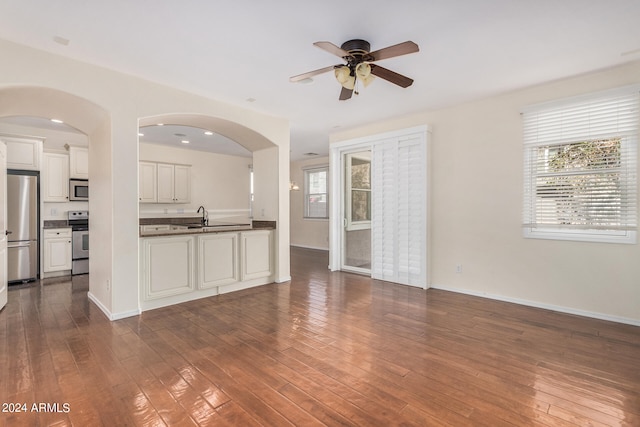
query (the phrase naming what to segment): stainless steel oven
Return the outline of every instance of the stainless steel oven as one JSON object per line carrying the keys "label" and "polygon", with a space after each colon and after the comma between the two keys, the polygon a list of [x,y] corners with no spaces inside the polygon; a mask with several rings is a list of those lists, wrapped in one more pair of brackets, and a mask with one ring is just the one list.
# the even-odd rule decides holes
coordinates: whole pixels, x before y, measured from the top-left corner
{"label": "stainless steel oven", "polygon": [[68,211],[68,222],[72,229],[72,275],[83,274],[89,273],[89,234],[88,211]]}

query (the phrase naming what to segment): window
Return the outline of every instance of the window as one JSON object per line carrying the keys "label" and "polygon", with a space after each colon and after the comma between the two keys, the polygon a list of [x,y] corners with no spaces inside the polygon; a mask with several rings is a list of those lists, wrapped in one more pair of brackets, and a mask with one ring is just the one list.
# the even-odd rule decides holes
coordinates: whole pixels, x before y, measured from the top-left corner
{"label": "window", "polygon": [[637,179],[636,175],[639,102],[638,86],[591,95],[530,108],[523,112],[525,157],[524,220],[524,237],[607,242],[635,243],[637,227]]}
{"label": "window", "polygon": [[328,166],[304,169],[304,218],[319,218],[324,219],[328,218]]}
{"label": "window", "polygon": [[253,215],[254,193],[254,174],[253,165],[251,164],[248,166],[249,170],[249,178],[250,182],[249,197],[249,217],[253,219]]}
{"label": "window", "polygon": [[367,229],[371,228],[371,151],[346,154],[346,167],[347,169],[345,179],[347,208],[346,213],[347,227],[347,231]]}

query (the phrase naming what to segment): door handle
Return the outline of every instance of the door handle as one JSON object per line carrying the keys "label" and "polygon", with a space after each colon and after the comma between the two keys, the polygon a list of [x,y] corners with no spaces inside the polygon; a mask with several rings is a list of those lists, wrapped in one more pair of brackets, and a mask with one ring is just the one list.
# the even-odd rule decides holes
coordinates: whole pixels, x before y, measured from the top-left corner
{"label": "door handle", "polygon": [[12,231],[6,230],[5,232],[5,236],[6,235],[12,234]]}

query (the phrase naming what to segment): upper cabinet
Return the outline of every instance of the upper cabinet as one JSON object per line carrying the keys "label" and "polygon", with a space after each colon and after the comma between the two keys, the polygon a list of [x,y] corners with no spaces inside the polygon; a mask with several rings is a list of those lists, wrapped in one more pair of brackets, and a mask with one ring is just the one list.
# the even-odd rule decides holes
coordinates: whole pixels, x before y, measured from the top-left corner
{"label": "upper cabinet", "polygon": [[174,203],[191,203],[191,166],[181,165],[174,165]]}
{"label": "upper cabinet", "polygon": [[89,168],[88,149],[84,147],[78,147],[71,146],[69,149],[69,160],[70,164],[69,177],[77,179],[89,179]]}
{"label": "upper cabinet", "polygon": [[43,158],[43,163],[41,185],[41,194],[44,202],[65,202],[69,201],[69,158],[66,154],[50,153],[44,153]]}
{"label": "upper cabinet", "polygon": [[43,140],[36,138],[8,137],[0,137],[6,144],[7,148],[7,169],[30,170],[40,170],[41,166],[41,159],[43,147]]}
{"label": "upper cabinet", "polygon": [[174,164],[149,162],[141,161],[139,164],[139,203],[190,203],[191,197],[191,166]]}
{"label": "upper cabinet", "polygon": [[141,161],[139,164],[139,203],[157,203],[157,163],[145,162]]}

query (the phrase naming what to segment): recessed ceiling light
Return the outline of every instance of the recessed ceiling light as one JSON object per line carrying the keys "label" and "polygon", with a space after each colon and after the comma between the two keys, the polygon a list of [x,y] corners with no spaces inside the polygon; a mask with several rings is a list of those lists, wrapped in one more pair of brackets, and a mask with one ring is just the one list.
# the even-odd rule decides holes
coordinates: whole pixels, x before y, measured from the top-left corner
{"label": "recessed ceiling light", "polygon": [[250,103],[256,102],[256,99],[254,98],[249,98],[245,100]]}
{"label": "recessed ceiling light", "polygon": [[213,135],[213,132],[211,131],[205,131],[204,134],[209,136]]}
{"label": "recessed ceiling light", "polygon": [[164,126],[164,123],[158,123],[157,126]]}
{"label": "recessed ceiling light", "polygon": [[59,119],[51,119],[51,122],[60,124],[65,123],[61,120]]}
{"label": "recessed ceiling light", "polygon": [[181,133],[176,133],[173,135],[180,137],[185,137],[188,135]]}
{"label": "recessed ceiling light", "polygon": [[53,41],[59,44],[64,46],[68,46],[70,40],[60,36],[54,36],[53,39]]}
{"label": "recessed ceiling light", "polygon": [[144,136],[144,133],[138,133],[139,138],[140,137]]}
{"label": "recessed ceiling light", "polygon": [[310,152],[302,154],[305,156],[318,156],[318,153]]}
{"label": "recessed ceiling light", "polygon": [[185,144],[189,144],[191,142],[187,140],[181,140],[181,143]]}

